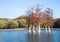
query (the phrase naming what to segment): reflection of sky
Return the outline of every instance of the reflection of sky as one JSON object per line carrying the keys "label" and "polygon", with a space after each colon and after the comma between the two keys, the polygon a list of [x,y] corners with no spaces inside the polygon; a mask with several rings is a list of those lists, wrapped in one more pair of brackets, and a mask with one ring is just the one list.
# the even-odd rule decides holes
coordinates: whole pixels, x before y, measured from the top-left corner
{"label": "reflection of sky", "polygon": [[[18,31],[12,30],[14,31],[9,30],[7,31],[0,31],[0,42],[27,42],[26,37],[26,35],[27,31],[22,31],[20,30],[21,31],[16,30]],[[23,32],[25,33],[22,33]]]}
{"label": "reflection of sky", "polygon": [[45,30],[41,30],[41,32],[40,33],[36,31],[37,32],[31,32],[33,31],[29,32],[26,30],[4,30],[6,31],[2,30],[4,31],[0,31],[0,42],[60,42],[60,31],[58,30],[52,30],[49,34],[48,30],[47,33]]}
{"label": "reflection of sky", "polygon": [[59,34],[60,30],[56,30],[55,32],[55,29],[53,33],[52,31],[54,37],[52,37],[52,41],[57,42],[59,42],[60,40],[60,32]]}
{"label": "reflection of sky", "polygon": [[46,7],[49,7],[53,9],[54,11],[53,10],[54,14],[55,19],[57,16],[59,19],[60,15],[60,7],[59,3],[60,5],[60,0],[0,0],[0,17],[4,18],[2,17],[9,18],[13,18],[17,17],[21,15],[24,15],[28,8],[33,7],[31,6],[36,6],[38,4],[42,5],[40,6],[44,8]]}

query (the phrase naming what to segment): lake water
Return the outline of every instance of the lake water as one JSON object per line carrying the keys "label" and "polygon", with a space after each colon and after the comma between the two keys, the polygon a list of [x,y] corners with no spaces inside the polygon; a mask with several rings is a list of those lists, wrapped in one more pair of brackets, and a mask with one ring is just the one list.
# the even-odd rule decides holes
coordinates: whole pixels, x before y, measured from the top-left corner
{"label": "lake water", "polygon": [[45,31],[46,30],[41,30],[40,33],[36,31],[37,32],[31,32],[33,31],[28,32],[28,30],[3,30],[5,31],[0,31],[0,42],[60,42],[60,30],[51,30],[51,32]]}

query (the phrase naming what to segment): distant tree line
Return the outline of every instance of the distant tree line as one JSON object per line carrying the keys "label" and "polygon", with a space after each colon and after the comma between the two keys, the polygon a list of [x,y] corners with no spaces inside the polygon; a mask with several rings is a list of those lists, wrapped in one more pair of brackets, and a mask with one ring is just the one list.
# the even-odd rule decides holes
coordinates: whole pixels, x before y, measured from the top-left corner
{"label": "distant tree line", "polygon": [[[20,17],[16,19],[9,20],[5,20],[1,18],[3,20],[0,20],[0,29],[8,29],[21,28],[28,28],[28,17],[24,16],[22,17],[20,19]],[[53,21],[53,28],[60,28],[60,19],[53,19],[54,23]],[[37,23],[36,24],[37,20],[36,18],[36,21],[34,25],[38,24]],[[23,19],[23,17],[24,17],[24,18]]]}
{"label": "distant tree line", "polygon": [[20,28],[27,28],[27,23],[26,19],[22,19],[16,20],[18,19],[14,20],[15,19],[9,20],[2,20],[4,19],[0,20],[0,29],[9,29]]}

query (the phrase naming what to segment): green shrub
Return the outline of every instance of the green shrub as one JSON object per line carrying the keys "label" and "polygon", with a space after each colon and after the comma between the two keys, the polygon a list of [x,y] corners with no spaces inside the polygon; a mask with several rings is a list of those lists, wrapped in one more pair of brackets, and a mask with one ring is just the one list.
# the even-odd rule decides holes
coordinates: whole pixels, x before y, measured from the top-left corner
{"label": "green shrub", "polygon": [[8,21],[0,20],[0,28],[3,29],[7,29],[8,27]]}
{"label": "green shrub", "polygon": [[10,29],[17,28],[19,26],[18,23],[19,22],[13,21],[9,21],[9,25],[8,28]]}
{"label": "green shrub", "polygon": [[5,25],[4,29],[7,29],[8,27],[8,21],[5,21],[3,22]]}
{"label": "green shrub", "polygon": [[26,19],[23,19],[19,20],[19,27],[27,27],[27,23]]}
{"label": "green shrub", "polygon": [[2,22],[0,22],[0,29],[3,29],[5,26],[6,25]]}

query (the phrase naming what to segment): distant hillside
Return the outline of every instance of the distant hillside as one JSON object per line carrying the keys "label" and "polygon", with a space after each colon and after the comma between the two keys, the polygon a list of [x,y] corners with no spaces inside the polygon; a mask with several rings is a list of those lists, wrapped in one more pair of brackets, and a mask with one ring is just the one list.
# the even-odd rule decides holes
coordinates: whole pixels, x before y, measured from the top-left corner
{"label": "distant hillside", "polygon": [[25,16],[18,16],[20,17],[16,17],[14,20],[25,19],[29,18]]}
{"label": "distant hillside", "polygon": [[0,20],[7,20],[5,21],[9,20],[13,20],[14,19],[6,18],[0,18]]}

